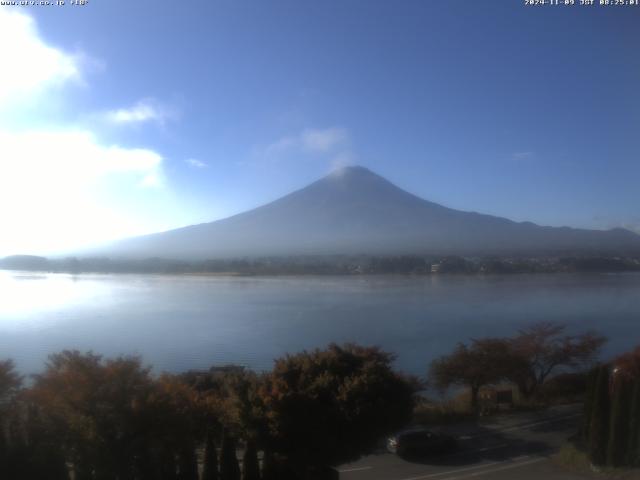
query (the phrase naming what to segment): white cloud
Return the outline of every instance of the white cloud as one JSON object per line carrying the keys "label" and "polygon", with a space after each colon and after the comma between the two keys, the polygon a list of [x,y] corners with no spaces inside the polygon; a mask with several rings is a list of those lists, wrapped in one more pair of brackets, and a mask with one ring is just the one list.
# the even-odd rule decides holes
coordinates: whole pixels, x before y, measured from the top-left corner
{"label": "white cloud", "polygon": [[324,154],[333,152],[347,147],[349,143],[349,135],[345,128],[331,127],[324,129],[306,129],[296,135],[284,137],[266,147],[266,153],[269,155],[288,153],[293,153]]}
{"label": "white cloud", "polygon": [[298,139],[295,137],[284,137],[269,145],[265,149],[265,153],[268,155],[281,153],[292,150],[298,148]]}
{"label": "white cloud", "polygon": [[[146,149],[128,149],[116,145],[106,146],[100,145],[91,132],[76,130],[69,131],[34,131],[18,132],[0,131],[0,158],[4,159],[0,166],[4,174],[13,176],[18,173],[26,180],[39,174],[55,175],[57,171],[63,170],[64,174],[85,180],[99,177],[106,174],[128,172],[146,175],[157,171],[162,159],[157,153]],[[55,179],[49,176],[40,180],[47,182]]]}
{"label": "white cloud", "polygon": [[331,158],[330,166],[331,170],[336,170],[348,166],[356,164],[356,156],[352,152],[348,151],[340,152]]}
{"label": "white cloud", "polygon": [[534,157],[534,152],[528,151],[524,151],[520,152],[516,152],[512,154],[512,159],[520,161],[524,160],[528,160]]}
{"label": "white cloud", "polygon": [[320,152],[322,153],[331,151],[346,144],[348,140],[348,135],[345,129],[335,127],[322,130],[314,129],[308,129],[303,131],[300,138],[303,149],[310,152]]}
{"label": "white cloud", "polygon": [[113,208],[113,196],[134,198],[144,202],[143,190],[157,189],[163,185],[162,157],[154,150],[124,148],[117,145],[101,145],[89,131],[38,131],[18,132],[0,131],[0,216],[3,222],[3,235],[0,241],[0,254],[61,249],[133,234],[141,229],[117,208]]}
{"label": "white cloud", "polygon": [[[0,241],[0,256],[16,253],[44,253],[71,249],[97,242],[154,231],[159,224],[166,225],[169,215],[175,215],[179,208],[164,179],[162,155],[150,148],[133,148],[103,141],[88,127],[76,126],[71,128],[35,117],[30,121],[17,123],[11,119],[19,116],[27,120],[36,112],[46,108],[50,102],[65,103],[64,87],[83,82],[82,68],[89,64],[87,56],[71,54],[46,44],[39,34],[34,19],[14,9],[0,8],[0,56],[3,68],[0,78],[0,216],[2,223]],[[155,102],[146,99],[127,110],[115,111],[114,119],[125,122],[161,121],[170,115]]]}
{"label": "white cloud", "polygon": [[33,19],[29,16],[14,9],[0,8],[0,59],[2,59],[2,73],[0,77],[0,109],[5,108],[33,97],[42,93],[45,89],[62,84],[69,81],[81,81],[81,74],[79,64],[79,57],[49,46],[44,43],[40,37]]}
{"label": "white cloud", "polygon": [[154,122],[163,125],[166,120],[175,117],[171,111],[154,100],[150,99],[145,99],[138,102],[134,105],[128,108],[115,109],[104,113],[103,118],[108,122],[117,125],[124,125],[139,124],[147,122]]}
{"label": "white cloud", "polygon": [[190,158],[186,160],[186,163],[193,167],[198,168],[206,168],[208,165],[204,162],[197,159],[191,158]]}

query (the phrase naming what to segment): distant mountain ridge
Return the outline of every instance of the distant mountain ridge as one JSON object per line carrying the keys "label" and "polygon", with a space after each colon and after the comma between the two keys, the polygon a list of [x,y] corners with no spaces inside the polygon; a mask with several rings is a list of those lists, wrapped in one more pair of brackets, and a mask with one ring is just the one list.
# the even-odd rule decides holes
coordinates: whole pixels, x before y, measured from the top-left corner
{"label": "distant mountain ridge", "polygon": [[221,220],[118,241],[93,253],[112,257],[133,258],[159,257],[181,259],[199,259],[233,257],[352,254],[395,255],[403,254],[522,255],[581,253],[616,254],[640,252],[640,236],[624,229],[596,230],[538,226],[530,222],[519,223],[499,217],[451,209],[408,193],[382,177],[363,167],[354,166],[342,168],[307,186],[261,207]]}

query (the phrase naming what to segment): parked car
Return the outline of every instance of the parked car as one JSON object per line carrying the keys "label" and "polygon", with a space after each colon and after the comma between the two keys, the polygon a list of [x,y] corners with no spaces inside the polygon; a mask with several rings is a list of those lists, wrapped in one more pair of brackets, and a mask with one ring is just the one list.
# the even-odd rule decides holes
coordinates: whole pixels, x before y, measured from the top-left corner
{"label": "parked car", "polygon": [[400,432],[387,439],[387,450],[400,456],[428,456],[448,453],[457,449],[457,442],[455,438],[449,435],[424,429],[412,429]]}

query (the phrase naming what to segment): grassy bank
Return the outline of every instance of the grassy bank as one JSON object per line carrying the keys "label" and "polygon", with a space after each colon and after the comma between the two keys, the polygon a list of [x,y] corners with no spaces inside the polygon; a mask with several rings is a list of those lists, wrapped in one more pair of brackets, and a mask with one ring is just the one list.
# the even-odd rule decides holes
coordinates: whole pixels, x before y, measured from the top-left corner
{"label": "grassy bank", "polygon": [[589,478],[600,479],[640,480],[640,469],[615,468],[611,467],[596,467],[592,466],[586,453],[571,443],[568,443],[559,450],[552,458],[555,464],[568,471],[584,475]]}

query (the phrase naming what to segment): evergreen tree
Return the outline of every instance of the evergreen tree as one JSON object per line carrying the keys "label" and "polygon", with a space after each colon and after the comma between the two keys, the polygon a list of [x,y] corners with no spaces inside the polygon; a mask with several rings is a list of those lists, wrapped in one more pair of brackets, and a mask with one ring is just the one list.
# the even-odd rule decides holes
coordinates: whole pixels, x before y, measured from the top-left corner
{"label": "evergreen tree", "polygon": [[240,470],[237,458],[236,449],[236,443],[234,438],[229,433],[225,432],[222,443],[220,459],[220,480],[240,480]]}
{"label": "evergreen tree", "polygon": [[626,464],[630,466],[640,466],[640,377],[634,380],[630,403],[631,404],[630,408],[628,445],[626,461]]}
{"label": "evergreen tree", "polygon": [[5,433],[6,429],[2,418],[0,415],[0,472],[6,472],[9,466],[9,460],[10,456],[9,453],[9,445],[6,438]]}
{"label": "evergreen tree", "polygon": [[75,464],[74,467],[74,477],[73,475],[74,480],[93,480],[93,474],[92,470],[88,467],[84,466],[81,464]]}
{"label": "evergreen tree", "polygon": [[182,447],[178,457],[178,465],[179,469],[178,480],[198,480],[198,475],[197,460],[195,452],[195,446],[189,442]]}
{"label": "evergreen tree", "polygon": [[158,466],[148,448],[144,448],[139,454],[135,460],[134,468],[136,480],[153,480],[160,477]]}
{"label": "evergreen tree", "polygon": [[160,455],[160,480],[177,480],[177,473],[176,460],[172,450],[168,448]]}
{"label": "evergreen tree", "polygon": [[632,389],[630,380],[623,378],[615,378],[621,376],[614,371],[613,378],[614,384],[614,388],[611,406],[610,428],[608,445],[607,446],[607,464],[617,467],[624,465],[627,456],[629,436],[629,425]]}
{"label": "evergreen tree", "polygon": [[588,443],[590,423],[593,412],[593,403],[595,388],[597,384],[599,369],[598,367],[594,367],[589,372],[587,378],[587,384],[586,395],[584,404],[583,417],[582,434],[585,441]]}
{"label": "evergreen tree", "polygon": [[243,458],[243,480],[260,480],[260,475],[259,464],[257,454],[257,450],[254,441],[248,440],[246,446]]}
{"label": "evergreen tree", "polygon": [[219,480],[218,463],[214,436],[212,431],[208,431],[206,437],[205,443],[204,460],[202,480]]}
{"label": "evergreen tree", "polygon": [[589,455],[591,462],[595,465],[604,465],[606,461],[607,445],[609,426],[609,365],[601,365],[599,369],[597,380],[593,394],[593,403],[592,412],[589,429]]}
{"label": "evergreen tree", "polygon": [[276,480],[278,479],[275,461],[273,454],[269,451],[265,450],[263,454],[262,467],[262,480]]}

